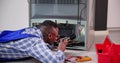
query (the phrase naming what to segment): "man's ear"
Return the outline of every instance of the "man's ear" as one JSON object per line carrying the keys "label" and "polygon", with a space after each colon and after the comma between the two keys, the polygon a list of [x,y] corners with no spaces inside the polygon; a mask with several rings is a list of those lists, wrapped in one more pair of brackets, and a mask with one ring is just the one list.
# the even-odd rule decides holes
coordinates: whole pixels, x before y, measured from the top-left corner
{"label": "man's ear", "polygon": [[48,37],[50,40],[52,37],[52,36],[49,32]]}

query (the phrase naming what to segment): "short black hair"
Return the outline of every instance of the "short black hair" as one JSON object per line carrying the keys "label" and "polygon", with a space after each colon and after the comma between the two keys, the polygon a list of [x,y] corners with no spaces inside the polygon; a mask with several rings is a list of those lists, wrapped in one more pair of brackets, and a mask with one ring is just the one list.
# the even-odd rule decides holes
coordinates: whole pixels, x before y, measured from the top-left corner
{"label": "short black hair", "polygon": [[45,42],[49,42],[48,34],[51,33],[53,33],[53,29],[58,29],[58,27],[57,23],[56,23],[51,20],[46,20],[40,24],[40,29],[43,35],[43,37],[45,41]]}
{"label": "short black hair", "polygon": [[55,28],[59,28],[58,27],[57,23],[56,23],[51,20],[45,20],[44,22],[40,24],[40,28],[42,26],[48,26],[46,27],[50,26],[51,28],[51,26]]}

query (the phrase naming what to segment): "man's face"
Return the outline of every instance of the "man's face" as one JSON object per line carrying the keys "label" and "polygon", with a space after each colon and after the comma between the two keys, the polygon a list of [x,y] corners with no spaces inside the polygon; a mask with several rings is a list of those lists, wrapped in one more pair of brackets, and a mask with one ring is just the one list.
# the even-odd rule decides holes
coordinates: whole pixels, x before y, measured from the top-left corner
{"label": "man's face", "polygon": [[58,38],[58,28],[52,28],[52,30],[50,34],[49,35],[49,41],[51,45],[52,43],[53,45],[54,41],[55,43]]}

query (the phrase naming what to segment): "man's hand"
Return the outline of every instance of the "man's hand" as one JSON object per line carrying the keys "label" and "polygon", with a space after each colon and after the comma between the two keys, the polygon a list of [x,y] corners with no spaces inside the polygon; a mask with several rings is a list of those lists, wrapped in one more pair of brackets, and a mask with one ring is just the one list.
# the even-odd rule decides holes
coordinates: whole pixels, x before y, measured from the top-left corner
{"label": "man's hand", "polygon": [[64,51],[66,48],[66,46],[70,40],[69,39],[68,37],[64,37],[66,38],[62,38],[61,37],[60,42],[58,46],[58,50],[60,50],[64,52]]}

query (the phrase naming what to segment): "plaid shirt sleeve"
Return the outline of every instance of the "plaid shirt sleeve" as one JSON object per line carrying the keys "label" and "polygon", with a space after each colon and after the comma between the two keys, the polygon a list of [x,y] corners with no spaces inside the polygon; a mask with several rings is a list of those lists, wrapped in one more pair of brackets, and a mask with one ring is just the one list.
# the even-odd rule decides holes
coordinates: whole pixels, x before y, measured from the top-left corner
{"label": "plaid shirt sleeve", "polygon": [[33,57],[38,60],[42,62],[43,63],[63,63],[65,58],[64,55],[64,53],[63,52],[59,50],[56,52],[55,53],[49,49],[45,42],[42,40],[42,36],[40,31],[36,29],[32,28],[27,28],[25,32],[22,33],[33,34],[35,35],[40,37],[39,38],[37,37],[31,37],[19,40],[14,42],[14,41],[7,43],[0,43],[0,58],[11,58],[15,59],[18,58],[29,57],[29,56]]}
{"label": "plaid shirt sleeve", "polygon": [[44,42],[43,40],[37,39],[36,38],[35,43],[32,47],[31,46],[27,52],[29,55],[44,63],[63,63],[65,58],[64,55],[64,53],[63,52],[59,50],[56,52],[51,51]]}

